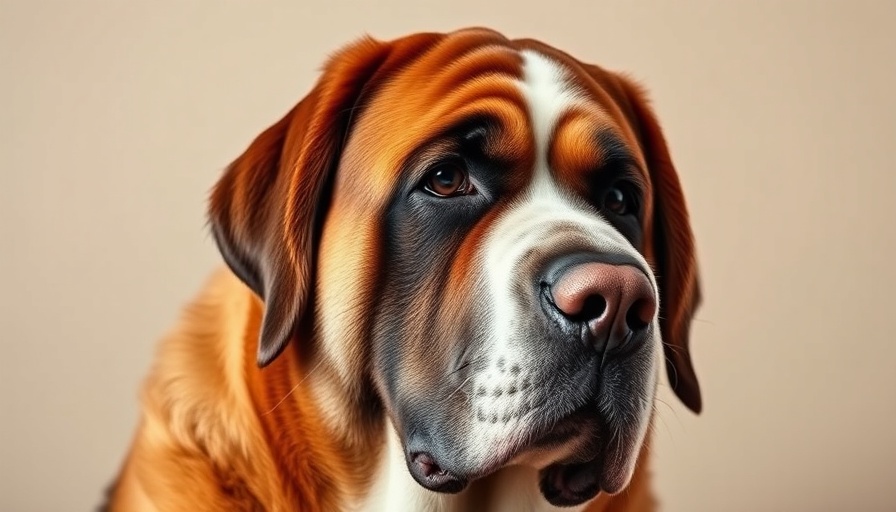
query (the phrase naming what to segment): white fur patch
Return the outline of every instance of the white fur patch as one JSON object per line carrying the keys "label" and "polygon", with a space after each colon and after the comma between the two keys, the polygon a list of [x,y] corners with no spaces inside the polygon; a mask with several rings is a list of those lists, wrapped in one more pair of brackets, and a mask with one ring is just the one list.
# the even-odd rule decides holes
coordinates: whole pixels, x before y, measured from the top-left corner
{"label": "white fur patch", "polygon": [[[595,108],[586,104],[582,95],[572,87],[568,75],[561,65],[539,54],[526,51],[524,55],[525,63],[524,81],[519,85],[528,104],[536,148],[536,161],[533,178],[527,193],[494,224],[486,243],[483,263],[490,293],[493,328],[490,349],[490,368],[474,377],[472,391],[473,415],[485,410],[500,415],[521,411],[520,403],[525,393],[495,397],[492,390],[506,389],[515,382],[526,382],[527,369],[539,366],[538,352],[524,332],[515,330],[516,321],[523,312],[513,293],[513,288],[518,285],[520,260],[535,248],[553,246],[573,235],[578,240],[585,239],[595,252],[628,254],[646,268],[650,268],[637,250],[610,224],[598,216],[588,207],[562,190],[554,179],[548,164],[548,147],[558,121],[570,108]],[[505,423],[501,417],[497,423],[473,421],[469,448],[483,458],[529,419],[524,415]],[[653,393],[662,355],[658,335],[653,342],[653,364],[644,393]],[[639,419],[636,448],[632,453],[637,455],[648,426],[651,409],[647,406]],[[501,372],[499,366],[520,368],[518,373]],[[634,457],[625,469],[630,476],[634,469]],[[538,479],[532,479],[528,486],[533,487]],[[574,234],[570,235],[569,226],[574,226]],[[482,389],[487,391],[485,396],[476,391]],[[520,489],[516,496],[524,496]],[[655,290],[655,280],[650,276]]]}
{"label": "white fur patch", "polygon": [[[518,84],[528,106],[536,148],[536,159],[533,179],[527,191],[494,222],[484,243],[480,261],[489,301],[485,304],[490,332],[484,352],[488,354],[487,367],[471,375],[469,391],[470,401],[469,436],[465,450],[472,460],[484,461],[501,451],[502,443],[543,412],[527,408],[528,387],[539,384],[530,380],[530,370],[540,365],[539,352],[528,333],[519,332],[516,321],[524,311],[512,291],[520,282],[520,260],[533,249],[549,247],[573,236],[579,241],[584,240],[597,253],[627,254],[647,268],[647,263],[626,238],[585,204],[563,191],[554,179],[548,164],[548,146],[558,120],[572,107],[597,108],[571,85],[568,72],[559,64],[536,52],[524,51],[524,78]],[[406,467],[400,444],[390,428],[389,454],[375,484],[371,501],[363,506],[363,510],[431,510],[436,511],[479,510],[484,504],[467,502],[468,491],[455,495],[441,495],[427,491],[413,481]],[[488,492],[477,495],[487,497],[489,506],[499,510],[578,510],[584,507],[556,508],[547,503],[538,488],[537,468],[551,461],[532,459],[522,461],[531,467],[517,466],[508,467],[487,478]],[[645,392],[653,392],[662,355],[659,336],[654,341],[653,366]],[[643,440],[651,410],[648,406],[640,419],[638,449]],[[633,459],[626,469],[630,475],[634,468]],[[649,276],[655,289],[655,279]]]}
{"label": "white fur patch", "polygon": [[[525,334],[515,330],[516,319],[523,313],[512,292],[519,279],[517,271],[521,259],[534,248],[551,246],[571,236],[567,227],[574,226],[576,240],[585,239],[594,251],[601,253],[622,253],[630,255],[648,269],[645,260],[624,236],[580,201],[561,190],[553,177],[547,161],[548,146],[558,120],[570,109],[579,105],[587,107],[581,94],[571,87],[567,72],[557,63],[535,52],[524,51],[524,80],[519,85],[529,108],[536,148],[536,161],[532,183],[526,193],[494,223],[486,242],[483,263],[491,297],[490,310],[493,328],[489,352],[492,367],[474,377],[472,391],[474,416],[482,411],[500,416],[497,423],[475,421],[470,448],[483,457],[495,450],[495,440],[505,438],[529,418],[522,416],[504,423],[503,418],[519,410],[525,393],[495,395],[494,390],[506,389],[514,385],[511,381],[526,382],[526,370],[538,365],[537,355]],[[499,365],[506,367],[517,366],[521,371],[516,374],[500,370]],[[561,225],[566,227],[563,231],[556,229]],[[479,393],[484,388],[485,396]]]}

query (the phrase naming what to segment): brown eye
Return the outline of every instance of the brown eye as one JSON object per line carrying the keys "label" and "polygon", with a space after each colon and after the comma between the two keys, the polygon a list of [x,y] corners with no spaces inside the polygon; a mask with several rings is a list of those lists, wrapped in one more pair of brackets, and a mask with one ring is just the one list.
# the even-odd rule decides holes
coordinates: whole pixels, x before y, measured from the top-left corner
{"label": "brown eye", "polygon": [[626,215],[634,212],[635,204],[631,195],[623,186],[613,186],[608,189],[604,197],[603,204],[603,209],[611,212],[617,215]]}
{"label": "brown eye", "polygon": [[450,197],[468,193],[470,189],[467,172],[461,163],[453,162],[439,165],[428,174],[424,183],[425,189],[432,194],[441,197]]}

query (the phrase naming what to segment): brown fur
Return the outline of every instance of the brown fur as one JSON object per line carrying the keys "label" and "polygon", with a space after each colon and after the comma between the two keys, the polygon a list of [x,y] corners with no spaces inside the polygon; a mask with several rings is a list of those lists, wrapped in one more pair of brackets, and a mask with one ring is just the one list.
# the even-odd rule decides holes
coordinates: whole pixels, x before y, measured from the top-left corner
{"label": "brown fur", "polygon": [[[295,353],[289,351],[262,372],[254,362],[262,304],[243,283],[225,268],[216,272],[185,312],[178,326],[162,341],[155,366],[142,392],[143,417],[132,447],[107,507],[109,511],[223,510],[246,511],[338,511],[342,496],[359,496],[366,487],[363,463],[353,469],[320,421],[305,388],[301,385],[307,376]],[[628,490],[615,497],[602,495],[586,509],[590,512],[640,512],[654,509],[647,471],[648,460],[646,447]],[[292,463],[277,458],[277,454],[290,454]],[[284,423],[293,426],[288,431],[278,427]]]}
{"label": "brown fur", "polygon": [[[469,30],[449,35],[421,34],[387,43],[364,39],[332,57],[317,86],[288,114],[265,132],[232,164],[213,191],[210,212],[215,235],[231,268],[216,272],[162,344],[142,393],[142,417],[132,446],[109,500],[109,510],[211,510],[332,511],[367,493],[382,446],[383,413],[366,378],[367,349],[362,342],[368,304],[375,300],[378,233],[373,223],[351,215],[358,203],[381,203],[391,191],[394,175],[371,175],[360,181],[344,175],[332,176],[334,167],[394,169],[414,152],[412,144],[437,137],[437,130],[482,109],[505,120],[501,143],[492,145],[499,157],[526,169],[534,158],[519,107],[519,92],[500,81],[493,83],[489,100],[475,100],[477,91],[453,89],[451,76],[468,76],[483,68],[518,76],[520,61],[506,47],[533,47],[567,64],[609,112],[609,117],[600,121],[578,112],[559,125],[551,159],[565,181],[600,161],[601,155],[578,144],[576,133],[599,122],[617,127],[639,148],[654,191],[644,227],[646,256],[657,271],[661,293],[661,326],[673,388],[691,410],[701,409],[700,392],[689,357],[688,326],[699,297],[693,242],[681,189],[659,127],[640,90],[626,79],[581,62],[534,41],[510,41],[489,30]],[[654,510],[646,471],[648,450],[645,446],[630,487],[618,496],[601,495],[587,510],[609,512]],[[464,241],[448,286],[459,305],[466,301],[461,278],[485,221]],[[436,84],[430,78],[450,63],[456,73]],[[414,133],[414,138],[391,136],[390,129]],[[455,62],[459,49],[474,49]],[[403,80],[387,81],[400,68]],[[354,142],[345,146],[350,127]]]}

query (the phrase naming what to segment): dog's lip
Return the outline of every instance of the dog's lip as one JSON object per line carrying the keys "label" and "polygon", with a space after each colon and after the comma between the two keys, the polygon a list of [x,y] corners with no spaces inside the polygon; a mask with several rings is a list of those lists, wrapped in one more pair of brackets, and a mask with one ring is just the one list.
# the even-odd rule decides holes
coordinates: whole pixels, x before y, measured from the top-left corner
{"label": "dog's lip", "polygon": [[587,462],[566,464],[553,464],[541,471],[539,477],[539,488],[546,500],[554,506],[563,507],[576,506],[592,499],[601,492],[602,457],[598,456]]}
{"label": "dog's lip", "polygon": [[547,501],[555,506],[577,506],[594,498],[601,492],[614,495],[622,491],[627,485],[630,480],[631,472],[625,468],[615,464],[608,463],[606,449],[590,460],[583,462],[561,463],[552,464],[539,473],[539,488]]}
{"label": "dog's lip", "polygon": [[432,491],[444,493],[456,493],[462,491],[471,480],[451,470],[440,466],[440,462],[434,459],[428,452],[410,452],[407,456],[408,469],[412,477],[422,486]]}
{"label": "dog's lip", "polygon": [[539,488],[546,500],[554,506],[575,506],[593,499],[601,492],[612,495],[620,492],[627,486],[631,476],[631,468],[619,460],[620,451],[628,451],[625,447],[612,445],[615,441],[602,434],[603,429],[593,423],[583,431],[580,423],[583,417],[590,419],[587,408],[581,408],[549,426],[539,429],[534,441],[516,444],[492,458],[484,464],[473,470],[451,466],[451,461],[431,460],[441,470],[430,475],[420,475],[408,463],[412,475],[423,487],[438,492],[456,493],[464,489],[473,481],[487,477],[509,465],[516,464],[517,457],[542,442],[557,444],[572,441],[578,436],[583,437],[583,444],[565,458],[539,468],[538,477]]}
{"label": "dog's lip", "polygon": [[[417,445],[412,449],[406,446],[406,461],[413,477],[426,488],[443,492],[457,492],[471,482],[487,477],[507,466],[520,463],[518,458],[531,451],[550,449],[573,442],[576,438],[597,437],[596,427],[591,421],[589,427],[582,427],[582,421],[588,421],[588,415],[594,413],[586,406],[572,412],[559,420],[529,429],[520,432],[515,441],[505,444],[504,449],[493,452],[490,458],[473,468],[461,468],[451,460],[446,460],[435,457],[423,446]],[[414,458],[421,453],[425,453],[429,462],[439,469],[432,475],[425,475],[413,464]],[[564,463],[582,462],[582,457],[593,458],[595,451],[592,447],[585,450],[578,450],[576,454],[563,459]],[[451,491],[441,491],[443,478],[463,483],[458,490],[454,484]],[[584,440],[582,445],[594,446],[593,440]]]}

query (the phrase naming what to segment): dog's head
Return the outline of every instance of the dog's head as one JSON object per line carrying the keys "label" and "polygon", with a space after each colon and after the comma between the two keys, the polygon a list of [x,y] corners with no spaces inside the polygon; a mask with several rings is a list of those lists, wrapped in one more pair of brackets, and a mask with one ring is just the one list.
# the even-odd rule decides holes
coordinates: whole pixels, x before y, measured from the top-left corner
{"label": "dog's head", "polygon": [[420,34],[389,42],[362,40],[333,55],[316,86],[289,114],[258,137],[225,174],[211,196],[211,218],[214,235],[230,268],[266,302],[257,362],[269,364],[297,334],[332,371],[333,385],[354,390],[369,388],[401,439],[410,472],[423,487],[442,492],[458,492],[469,482],[509,464],[529,464],[541,470],[541,490],[552,504],[575,504],[593,497],[598,491],[619,492],[629,481],[651,418],[659,368],[665,363],[673,390],[690,409],[699,412],[702,400],[688,350],[689,325],[699,299],[693,240],[681,187],[660,129],[639,88],[625,78],[531,40],[510,40],[492,31],[477,29],[444,34]]}

